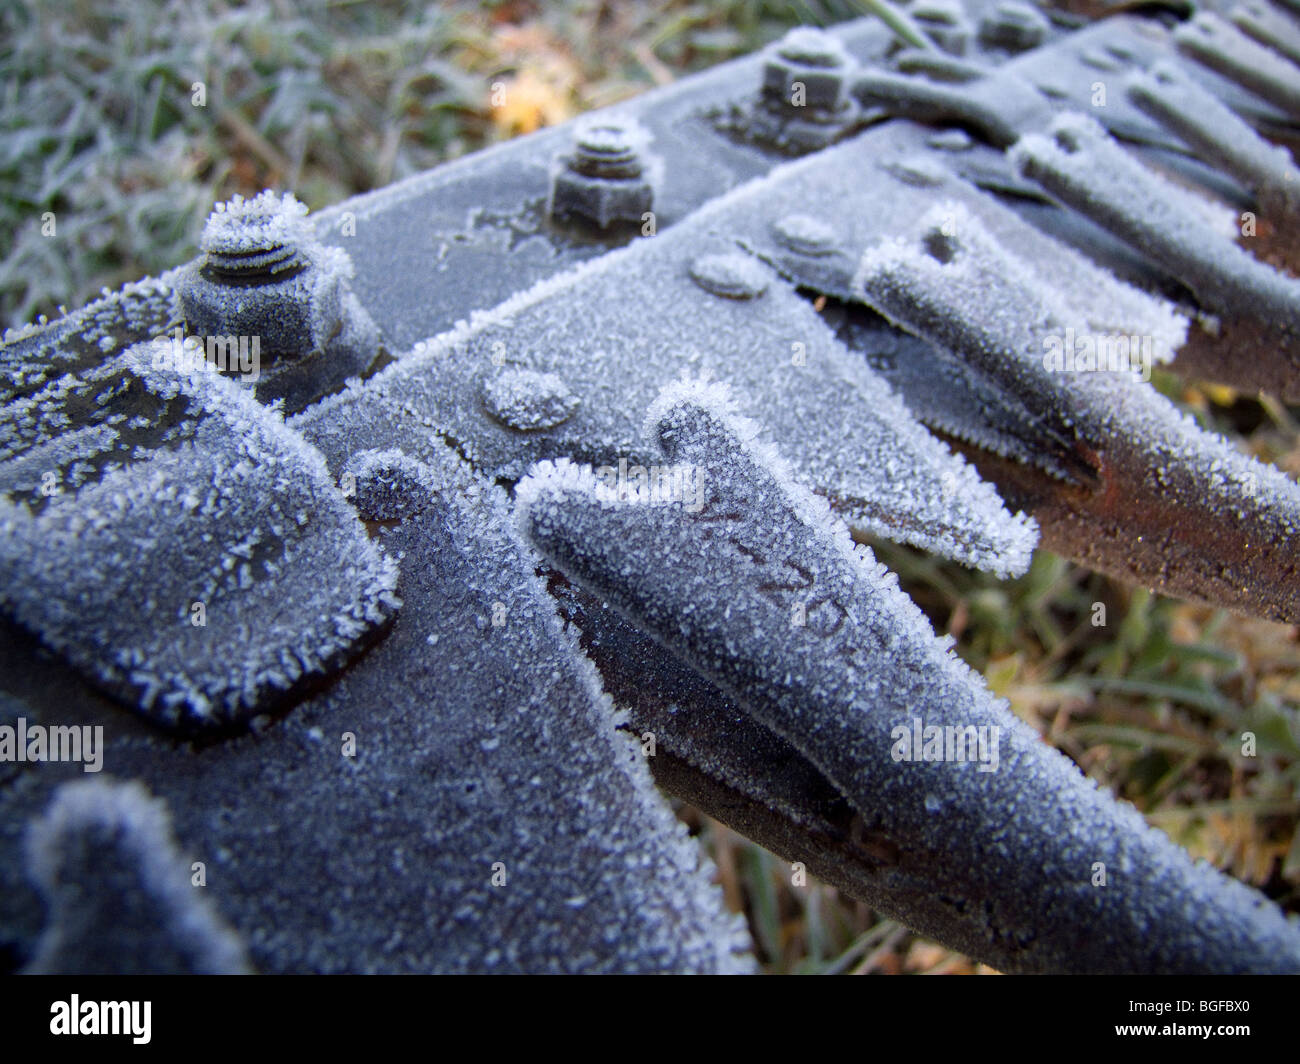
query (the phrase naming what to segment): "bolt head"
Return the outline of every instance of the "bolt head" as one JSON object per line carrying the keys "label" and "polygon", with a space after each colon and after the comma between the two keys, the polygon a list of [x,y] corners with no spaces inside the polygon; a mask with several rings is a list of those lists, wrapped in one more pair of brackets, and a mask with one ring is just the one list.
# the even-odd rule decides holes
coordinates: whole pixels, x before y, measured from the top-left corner
{"label": "bolt head", "polygon": [[228,203],[218,203],[208,218],[200,239],[200,250],[204,257],[204,269],[211,279],[228,284],[256,285],[283,279],[305,268],[301,250],[312,243],[312,234],[305,221],[306,208],[290,194],[280,197],[268,190],[248,201],[236,194]]}

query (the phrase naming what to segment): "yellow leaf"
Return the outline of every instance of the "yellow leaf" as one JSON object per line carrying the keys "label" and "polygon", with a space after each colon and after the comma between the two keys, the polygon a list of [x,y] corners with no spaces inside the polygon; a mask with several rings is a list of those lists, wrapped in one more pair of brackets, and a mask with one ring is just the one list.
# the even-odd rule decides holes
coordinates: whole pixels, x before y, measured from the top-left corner
{"label": "yellow leaf", "polygon": [[540,127],[558,124],[572,116],[573,111],[568,97],[553,84],[527,69],[512,78],[505,80],[492,111],[493,122],[501,135],[510,136],[532,132]]}

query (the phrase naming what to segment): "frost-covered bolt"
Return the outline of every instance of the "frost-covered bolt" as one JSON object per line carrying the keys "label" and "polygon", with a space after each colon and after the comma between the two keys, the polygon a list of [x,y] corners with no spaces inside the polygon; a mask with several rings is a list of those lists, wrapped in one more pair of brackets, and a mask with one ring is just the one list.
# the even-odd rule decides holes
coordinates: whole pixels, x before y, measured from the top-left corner
{"label": "frost-covered bolt", "polygon": [[1027,51],[1040,45],[1045,38],[1049,24],[1045,16],[1031,5],[1020,0],[1005,0],[981,18],[979,30],[979,40],[987,47],[1001,48],[1013,52]]}
{"label": "frost-covered bolt", "polygon": [[826,32],[810,28],[798,28],[791,31],[771,48],[764,65],[762,93],[766,103],[783,108],[804,108],[832,112],[841,110],[847,104],[850,57],[839,40]]}
{"label": "frost-covered bolt", "polygon": [[971,33],[970,24],[960,3],[955,0],[920,0],[911,10],[910,14],[920,29],[944,51],[957,56],[965,55],[969,48]]}
{"label": "frost-covered bolt", "polygon": [[636,124],[606,121],[580,127],[575,136],[572,153],[558,157],[553,172],[550,208],[551,217],[558,219],[574,218],[594,225],[603,230],[617,223],[641,223],[653,206],[654,186],[651,162],[645,157],[644,147],[648,137]]}
{"label": "frost-covered bolt", "polygon": [[291,195],[278,196],[269,190],[248,201],[237,195],[228,203],[217,203],[200,238],[201,261],[185,272],[178,294],[187,325],[193,334],[216,336],[258,336],[263,354],[297,353],[317,349],[338,329],[342,270],[324,268],[305,220],[306,208]]}
{"label": "frost-covered bolt", "polygon": [[200,238],[201,257],[179,272],[177,293],[188,332],[212,348],[227,349],[226,340],[255,340],[259,367],[256,395],[261,401],[284,399],[288,411],[298,409],[341,385],[347,377],[362,374],[378,354],[379,337],[377,328],[348,286],[353,264],[344,250],[320,244],[306,220],[307,208],[290,194],[279,195],[268,190],[249,200],[238,195],[214,208]]}

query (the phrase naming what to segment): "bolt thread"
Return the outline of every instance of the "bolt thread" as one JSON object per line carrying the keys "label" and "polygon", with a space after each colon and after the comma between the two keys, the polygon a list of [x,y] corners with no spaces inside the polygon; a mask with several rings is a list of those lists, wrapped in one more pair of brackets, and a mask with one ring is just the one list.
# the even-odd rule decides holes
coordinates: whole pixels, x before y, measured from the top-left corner
{"label": "bolt thread", "polygon": [[205,277],[214,282],[234,285],[245,284],[264,284],[278,282],[295,276],[306,268],[307,263],[295,249],[282,245],[268,248],[237,252],[207,252],[202,270]]}
{"label": "bolt thread", "polygon": [[202,273],[209,281],[230,285],[254,285],[275,283],[295,276],[309,266],[301,248],[306,235],[300,218],[306,210],[289,197],[282,199],[270,193],[264,193],[248,202],[237,196],[228,204],[219,204],[210,217],[200,242],[200,248],[204,255]]}
{"label": "bolt thread", "polygon": [[613,179],[631,179],[642,175],[643,167],[636,145],[626,129],[614,125],[591,127],[579,134],[575,140],[574,152],[570,160],[570,166],[576,172],[589,177]]}

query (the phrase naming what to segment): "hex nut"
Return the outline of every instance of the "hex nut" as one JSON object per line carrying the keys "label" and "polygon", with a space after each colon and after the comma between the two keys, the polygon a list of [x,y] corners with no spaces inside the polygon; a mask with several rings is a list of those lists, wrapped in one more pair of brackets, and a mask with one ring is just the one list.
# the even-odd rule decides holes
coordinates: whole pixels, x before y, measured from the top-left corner
{"label": "hex nut", "polygon": [[987,47],[995,47],[1018,53],[1038,47],[1045,39],[1049,24],[1045,16],[1031,5],[1020,0],[1005,0],[993,10],[985,14],[981,20],[979,30],[979,41]]}
{"label": "hex nut", "polygon": [[341,272],[332,256],[324,256],[303,220],[307,209],[289,194],[282,198],[268,191],[248,201],[239,196],[213,209],[200,240],[201,259],[181,270],[177,294],[190,332],[209,336],[258,336],[264,354],[301,353],[316,349],[339,330]]}
{"label": "hex nut", "polygon": [[184,317],[190,332],[205,336],[260,336],[263,354],[270,356],[315,350],[337,331],[341,304],[338,278],[309,270],[285,280],[266,285],[229,285],[212,281],[198,265],[191,264],[182,271],[178,291]]}
{"label": "hex nut", "polygon": [[972,35],[970,23],[957,0],[920,0],[909,12],[920,29],[944,51],[955,56],[965,56],[969,50]]}
{"label": "hex nut", "polygon": [[640,223],[654,205],[654,184],[643,148],[648,139],[643,130],[633,125],[607,121],[596,125],[580,126],[576,133],[572,153],[558,157],[553,172],[549,212],[556,220],[575,219],[605,230],[618,223]]}
{"label": "hex nut", "polygon": [[762,96],[765,102],[774,107],[796,110],[806,108],[818,111],[839,112],[848,102],[848,72],[852,66],[849,55],[836,37],[819,30],[800,28],[792,31],[770,49],[763,68]]}
{"label": "hex nut", "polygon": [[605,230],[617,222],[639,222],[653,204],[653,189],[644,181],[591,177],[568,170],[562,170],[556,174],[553,187],[551,214],[557,218],[575,217],[589,222]]}

